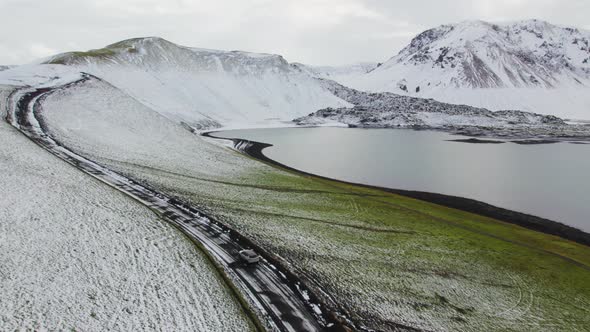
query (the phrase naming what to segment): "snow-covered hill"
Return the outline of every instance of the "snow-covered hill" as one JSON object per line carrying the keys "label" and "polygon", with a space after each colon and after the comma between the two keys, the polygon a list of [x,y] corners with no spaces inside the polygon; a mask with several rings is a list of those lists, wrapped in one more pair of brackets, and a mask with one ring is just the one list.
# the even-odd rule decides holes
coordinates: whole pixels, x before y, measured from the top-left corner
{"label": "snow-covered hill", "polygon": [[324,107],[348,105],[336,97],[315,81],[310,75],[291,65],[281,55],[259,54],[236,51],[222,51],[184,47],[159,38],[150,37],[127,40],[113,44],[101,49],[84,52],[71,52],[58,55],[46,60],[46,64],[63,64],[97,76],[119,88],[154,110],[173,120],[185,122],[197,128],[224,126],[244,126],[292,119]]}
{"label": "snow-covered hill", "polygon": [[[250,324],[242,309],[207,257],[182,233],[162,220],[148,208],[79,171],[38,146],[5,121],[8,98],[14,87],[0,85],[0,140],[3,145],[0,151],[0,185],[3,195],[0,206],[0,331],[36,330],[41,331],[78,330],[83,331],[124,330],[143,330],[147,327],[174,326],[174,330],[195,331],[249,331]],[[133,111],[134,100],[126,101],[116,94],[110,94],[102,99],[94,99],[93,105],[96,109],[108,101],[120,109]],[[86,119],[78,113],[73,116],[79,132]],[[71,104],[62,104],[56,112],[67,111]],[[97,132],[103,139],[111,133]],[[151,116],[142,114],[138,122]],[[159,128],[170,126],[163,120]],[[121,138],[119,144],[129,144]]]}
{"label": "snow-covered hill", "polygon": [[518,109],[573,118],[590,118],[590,31],[557,26],[538,20],[530,20],[506,24],[494,24],[481,21],[471,21],[450,25],[445,25],[423,32],[416,37],[399,53],[371,72],[359,76],[354,80],[340,81],[359,89],[373,91],[387,91],[435,99],[453,103],[462,103],[493,109]]}

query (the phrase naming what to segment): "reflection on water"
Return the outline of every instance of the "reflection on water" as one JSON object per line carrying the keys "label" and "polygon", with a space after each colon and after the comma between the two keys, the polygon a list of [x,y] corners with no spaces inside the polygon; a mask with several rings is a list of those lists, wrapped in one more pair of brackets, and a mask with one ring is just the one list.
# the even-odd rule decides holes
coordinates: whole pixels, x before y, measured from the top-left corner
{"label": "reflection on water", "polygon": [[385,129],[315,128],[284,128],[275,129],[235,130],[215,134],[219,136],[243,138],[275,145],[264,150],[265,155],[277,161],[298,169],[316,174],[348,181],[393,188],[434,192],[476,199],[498,206],[560,221],[590,232],[590,145],[583,145],[564,143],[536,145],[500,144],[472,144],[446,141],[460,137],[440,132]]}

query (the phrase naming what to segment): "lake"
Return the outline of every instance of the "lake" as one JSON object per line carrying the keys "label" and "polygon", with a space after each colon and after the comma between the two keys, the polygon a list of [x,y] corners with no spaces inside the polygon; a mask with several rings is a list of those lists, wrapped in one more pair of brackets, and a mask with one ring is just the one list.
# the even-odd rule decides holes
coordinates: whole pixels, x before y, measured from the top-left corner
{"label": "lake", "polygon": [[235,130],[215,133],[216,137],[239,138],[274,144],[263,151],[265,155],[274,160],[300,170],[341,180],[398,189],[425,191],[476,199],[493,205],[558,221],[590,232],[590,144],[573,144],[565,142],[551,144],[521,145],[508,142],[501,144],[473,144],[447,141],[466,137],[435,131],[420,131],[400,129],[366,129],[321,127],[317,128],[291,128]]}

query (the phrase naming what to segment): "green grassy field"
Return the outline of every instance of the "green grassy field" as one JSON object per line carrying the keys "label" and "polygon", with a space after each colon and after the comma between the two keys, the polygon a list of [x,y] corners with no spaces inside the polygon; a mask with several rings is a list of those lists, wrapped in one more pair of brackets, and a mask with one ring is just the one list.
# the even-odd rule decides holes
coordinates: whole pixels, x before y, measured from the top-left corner
{"label": "green grassy field", "polygon": [[237,178],[204,178],[136,166],[126,170],[208,211],[291,263],[296,271],[319,282],[354,320],[365,326],[391,331],[400,324],[428,330],[560,330],[567,331],[586,330],[590,324],[590,248],[573,242],[481,216],[373,189],[297,174],[261,164]]}
{"label": "green grassy field", "polygon": [[[239,231],[269,251],[282,257],[296,273],[316,281],[352,319],[361,325],[380,330],[394,330],[401,325],[427,330],[464,331],[585,331],[590,325],[590,247],[488,218],[377,190],[293,173],[257,161],[190,132],[184,127],[155,116],[108,86],[96,84],[93,89],[72,90],[70,95],[57,95],[44,101],[44,115],[53,135],[66,146],[112,169],[202,209]],[[98,128],[109,128],[109,140],[105,138]],[[109,100],[108,105],[102,105],[96,100]],[[80,129],[79,123],[89,125]]]}

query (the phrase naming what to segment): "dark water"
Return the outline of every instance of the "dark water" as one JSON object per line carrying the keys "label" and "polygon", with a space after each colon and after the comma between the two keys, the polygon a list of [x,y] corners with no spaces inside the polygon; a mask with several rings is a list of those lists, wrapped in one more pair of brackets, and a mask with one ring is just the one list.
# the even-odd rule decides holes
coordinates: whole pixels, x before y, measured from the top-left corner
{"label": "dark water", "polygon": [[275,145],[264,150],[265,155],[279,162],[304,171],[337,179],[392,188],[425,191],[471,198],[505,208],[527,213],[562,222],[590,232],[590,144],[578,144],[562,143],[535,145],[520,145],[512,143],[496,144],[471,144],[446,141],[450,139],[466,138],[439,132],[383,129],[315,128],[283,128],[275,129],[233,130],[215,134],[219,136],[240,138],[269,143]]}

